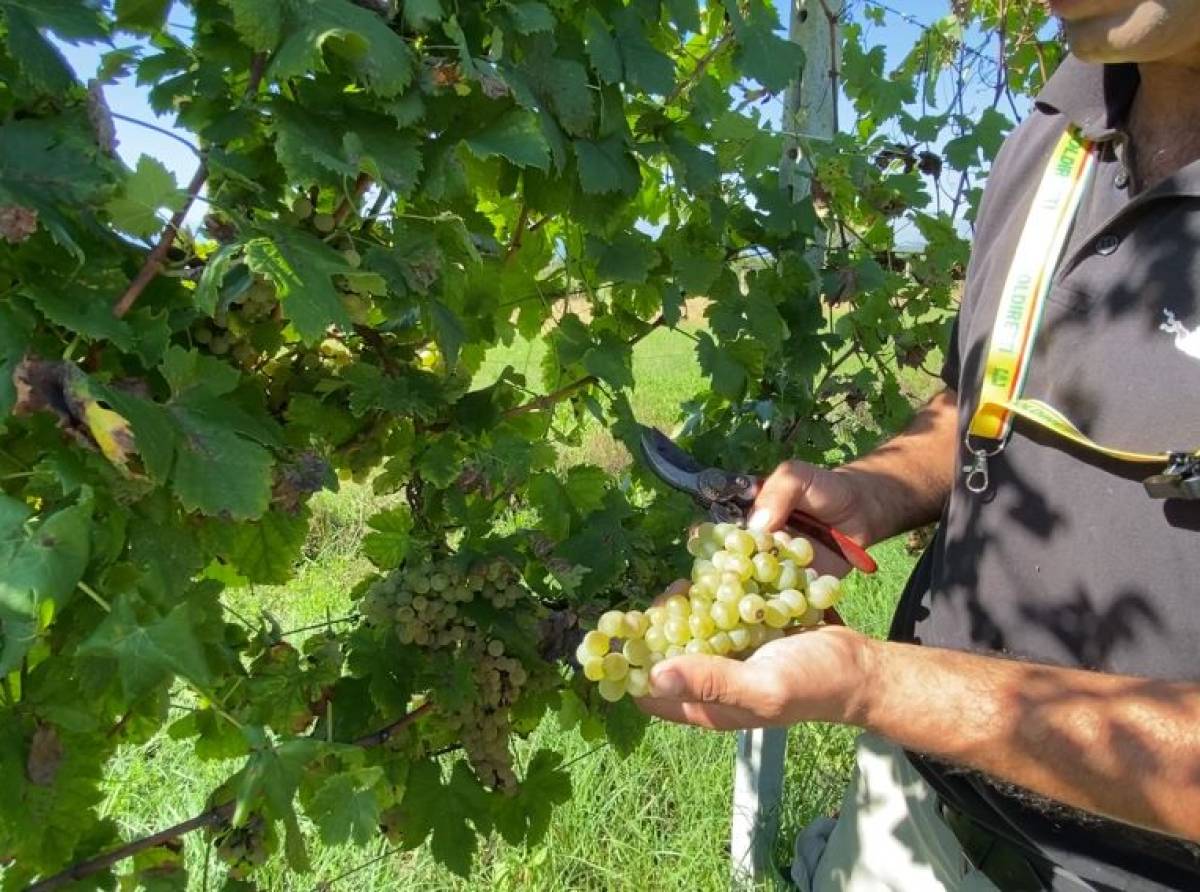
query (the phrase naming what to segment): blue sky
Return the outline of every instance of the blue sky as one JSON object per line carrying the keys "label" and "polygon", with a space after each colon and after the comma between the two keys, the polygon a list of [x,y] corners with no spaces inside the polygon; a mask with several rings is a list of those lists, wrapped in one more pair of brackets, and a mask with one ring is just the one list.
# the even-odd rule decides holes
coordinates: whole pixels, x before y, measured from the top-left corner
{"label": "blue sky", "polygon": [[[897,62],[914,44],[922,33],[919,24],[935,21],[949,13],[949,0],[888,0],[886,5],[896,14],[889,14],[887,27],[866,25],[867,45],[881,44],[887,49],[889,64]],[[163,162],[174,174],[181,185],[190,180],[196,165],[195,155],[175,140],[154,131],[123,120],[117,120],[118,152],[132,168],[143,153]],[[147,102],[148,86],[140,86],[130,77],[106,88],[106,97],[114,113],[154,124],[188,139],[187,132],[176,130],[172,116],[156,117]],[[80,78],[86,81],[95,74],[102,54],[110,47],[93,44],[61,47]],[[184,40],[188,39],[191,19],[187,7],[177,4],[168,19],[172,29]],[[968,94],[968,104],[977,104],[990,89],[979,85]],[[853,121],[855,114],[843,98],[841,120],[845,122]],[[130,36],[122,34],[116,38],[116,46],[127,46],[134,42]],[[867,0],[852,0],[849,4],[857,12]],[[202,202],[193,211],[191,223],[203,213]]]}

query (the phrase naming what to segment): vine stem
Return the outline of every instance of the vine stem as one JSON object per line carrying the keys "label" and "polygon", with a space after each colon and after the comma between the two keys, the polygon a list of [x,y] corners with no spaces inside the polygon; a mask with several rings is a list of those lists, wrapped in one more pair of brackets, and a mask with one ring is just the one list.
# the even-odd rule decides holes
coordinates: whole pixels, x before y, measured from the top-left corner
{"label": "vine stem", "polygon": [[[187,188],[184,202],[168,222],[135,278],[114,305],[112,310],[113,316],[119,319],[128,314],[143,292],[162,270],[163,264],[178,235],[183,223],[208,179],[209,171],[206,160],[202,159],[197,170]],[[257,92],[265,72],[267,59],[265,54],[259,53],[252,58],[250,76],[245,95],[247,99]]]}
{"label": "vine stem", "polygon": [[[199,829],[213,825],[229,818],[234,811],[236,803],[232,800],[216,806],[187,820],[132,842],[99,856],[79,863],[61,872],[27,887],[26,892],[52,892],[106,869],[145,850],[158,846]],[[353,744],[364,749],[370,749],[383,745],[397,733],[418,720],[433,709],[433,702],[426,702],[399,719],[376,731],[355,740]]]}

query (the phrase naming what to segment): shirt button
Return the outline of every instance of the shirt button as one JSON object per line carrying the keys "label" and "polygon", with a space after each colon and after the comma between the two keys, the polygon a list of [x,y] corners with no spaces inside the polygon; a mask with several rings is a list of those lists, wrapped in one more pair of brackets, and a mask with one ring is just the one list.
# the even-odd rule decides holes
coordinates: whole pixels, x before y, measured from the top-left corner
{"label": "shirt button", "polygon": [[1094,246],[1095,252],[1102,256],[1108,256],[1115,253],[1120,244],[1120,238],[1115,235],[1105,235],[1097,239]]}
{"label": "shirt button", "polygon": [[1129,173],[1126,169],[1122,168],[1116,175],[1114,179],[1114,184],[1117,189],[1124,190],[1129,185],[1130,179]]}

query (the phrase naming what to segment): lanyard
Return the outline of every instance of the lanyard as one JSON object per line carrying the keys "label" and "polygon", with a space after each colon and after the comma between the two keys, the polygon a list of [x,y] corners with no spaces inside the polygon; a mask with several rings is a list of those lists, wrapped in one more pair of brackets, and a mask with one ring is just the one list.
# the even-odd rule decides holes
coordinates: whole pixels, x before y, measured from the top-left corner
{"label": "lanyard", "polygon": [[1014,419],[1020,417],[1091,451],[1123,462],[1168,465],[1165,472],[1146,481],[1147,489],[1154,498],[1200,498],[1200,452],[1141,453],[1100,445],[1085,435],[1057,409],[1041,401],[1021,398],[1047,296],[1081,201],[1093,177],[1097,161],[1095,144],[1082,138],[1074,128],[1068,128],[1053,150],[1022,232],[1003,290],[987,353],[979,401],[968,430],[966,445],[974,460],[964,468],[968,491],[984,493],[989,485],[988,460],[1003,451],[1011,435]]}

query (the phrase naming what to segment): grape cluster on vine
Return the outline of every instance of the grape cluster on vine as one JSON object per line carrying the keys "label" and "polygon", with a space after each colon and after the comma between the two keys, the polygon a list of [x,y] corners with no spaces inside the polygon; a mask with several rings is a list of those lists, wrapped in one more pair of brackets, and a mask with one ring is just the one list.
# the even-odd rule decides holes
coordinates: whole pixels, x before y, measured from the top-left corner
{"label": "grape cluster on vine", "polygon": [[461,608],[480,598],[498,610],[509,610],[525,595],[513,567],[498,560],[466,571],[454,561],[423,561],[393,572],[372,585],[363,596],[360,611],[372,625],[393,629],[399,643],[435,650],[448,649],[470,666],[475,695],[460,706],[440,709],[447,728],[458,736],[479,780],[496,789],[515,790],[516,782],[508,741],[512,733],[510,711],[529,683],[529,672],[519,659],[507,653],[503,640],[493,636]]}
{"label": "grape cluster on vine", "polygon": [[746,530],[733,524],[702,524],[688,540],[687,549],[694,558],[690,579],[680,579],[669,586],[658,603],[644,611],[609,611],[601,616],[596,629],[587,633],[575,654],[585,678],[598,684],[598,691],[605,700],[616,701],[627,695],[641,697],[649,694],[649,670],[662,659],[687,654],[710,654],[741,657],[786,634],[789,629],[817,626],[842,595],[840,581],[833,576],[822,576],[810,567],[815,553],[809,540],[782,532],[769,533]]}

